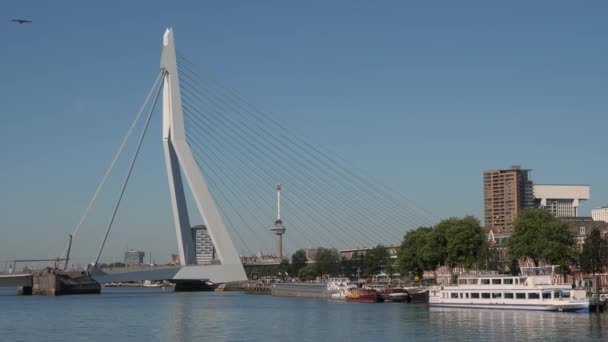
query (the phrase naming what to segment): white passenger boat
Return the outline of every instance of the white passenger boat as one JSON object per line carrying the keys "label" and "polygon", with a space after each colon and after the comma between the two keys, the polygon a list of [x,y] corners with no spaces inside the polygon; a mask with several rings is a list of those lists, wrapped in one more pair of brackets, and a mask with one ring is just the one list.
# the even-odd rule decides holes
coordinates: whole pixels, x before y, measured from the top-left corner
{"label": "white passenger boat", "polygon": [[504,309],[554,311],[578,311],[589,307],[589,301],[584,290],[573,290],[571,284],[555,284],[553,275],[556,265],[546,267],[522,268],[522,275],[518,276],[504,275],[489,275],[459,276],[457,285],[445,286],[435,286],[430,289],[429,302],[430,306],[471,308]]}

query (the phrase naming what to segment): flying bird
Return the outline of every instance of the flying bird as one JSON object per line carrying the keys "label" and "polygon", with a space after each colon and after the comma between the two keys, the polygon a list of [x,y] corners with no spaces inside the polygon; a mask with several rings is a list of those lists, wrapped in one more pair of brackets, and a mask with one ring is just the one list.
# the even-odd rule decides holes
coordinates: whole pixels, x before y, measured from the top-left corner
{"label": "flying bird", "polygon": [[21,24],[28,23],[32,23],[32,21],[31,20],[15,19],[11,21],[14,22]]}

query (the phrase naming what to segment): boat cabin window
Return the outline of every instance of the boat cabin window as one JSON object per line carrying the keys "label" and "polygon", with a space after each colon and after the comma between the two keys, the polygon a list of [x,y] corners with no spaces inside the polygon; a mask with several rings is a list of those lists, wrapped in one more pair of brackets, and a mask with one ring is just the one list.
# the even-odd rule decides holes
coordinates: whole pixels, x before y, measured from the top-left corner
{"label": "boat cabin window", "polygon": [[514,294],[512,293],[504,293],[504,298],[507,299],[512,299],[514,298]]}
{"label": "boat cabin window", "polygon": [[478,293],[471,293],[471,298],[474,299],[478,299],[480,298],[480,294]]}
{"label": "boat cabin window", "polygon": [[458,293],[454,292],[451,293],[451,298],[458,298]]}
{"label": "boat cabin window", "polygon": [[512,285],[513,283],[513,279],[511,278],[506,278],[508,279],[503,279],[503,284],[508,285]]}
{"label": "boat cabin window", "polygon": [[460,298],[464,298],[464,294],[462,293],[460,293],[459,296]]}
{"label": "boat cabin window", "polygon": [[543,292],[542,294],[542,298],[545,299],[551,299],[551,292]]}
{"label": "boat cabin window", "polygon": [[465,298],[469,299],[467,298],[469,298],[469,293],[465,293]]}
{"label": "boat cabin window", "polygon": [[467,283],[467,279],[459,279],[458,282],[459,285],[466,285]]}
{"label": "boat cabin window", "polygon": [[490,284],[490,279],[481,279],[481,284],[486,285],[486,284]]}
{"label": "boat cabin window", "polygon": [[477,285],[478,283],[478,279],[468,279],[468,284],[471,285]]}
{"label": "boat cabin window", "polygon": [[489,299],[490,297],[490,293],[483,293],[482,292],[481,297],[485,299]]}
{"label": "boat cabin window", "polygon": [[528,299],[539,299],[540,297],[539,293],[528,293]]}
{"label": "boat cabin window", "polygon": [[524,299],[526,298],[526,294],[524,293],[516,293],[516,298],[519,299]]}
{"label": "boat cabin window", "polygon": [[502,293],[492,293],[492,298],[494,299],[498,298],[502,298]]}
{"label": "boat cabin window", "polygon": [[492,284],[495,285],[499,285],[501,284],[501,280],[503,279],[492,279]]}
{"label": "boat cabin window", "polygon": [[570,292],[562,292],[561,294],[561,298],[570,298]]}
{"label": "boat cabin window", "polygon": [[554,293],[554,297],[552,298],[556,298],[554,299],[560,298],[560,291],[555,291]]}
{"label": "boat cabin window", "polygon": [[515,284],[519,284],[519,279],[516,278],[515,280],[514,278]]}

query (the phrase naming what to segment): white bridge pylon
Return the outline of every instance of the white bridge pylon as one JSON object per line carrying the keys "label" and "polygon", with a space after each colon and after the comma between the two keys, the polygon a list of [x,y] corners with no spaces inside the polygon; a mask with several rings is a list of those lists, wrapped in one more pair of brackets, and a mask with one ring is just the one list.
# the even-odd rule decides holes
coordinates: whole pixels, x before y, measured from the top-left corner
{"label": "white bridge pylon", "polygon": [[[164,267],[135,270],[94,270],[92,275],[97,281],[104,282],[171,279],[180,280],[206,280],[215,283],[222,283],[234,281],[242,281],[247,279],[242,263],[213,199],[203,176],[194,159],[186,138],[182,108],[180,87],[173,33],[172,29],[167,29],[164,34],[160,68],[164,73],[163,88],[163,143],[175,226],[181,267]],[[196,206],[202,217],[212,240],[221,265],[196,265],[195,251],[181,173],[183,173],[194,198]]]}
{"label": "white bridge pylon", "polygon": [[176,58],[173,33],[172,29],[167,29],[163,38],[163,46],[160,69],[165,71],[163,86],[163,143],[169,183],[171,199],[180,258],[182,265],[191,265],[196,264],[195,250],[193,241],[182,179],[180,171],[182,171],[189,186],[197,207],[204,221],[215,248],[218,257],[224,270],[226,281],[247,280],[241,261],[212,197],[201,171],[195,161],[186,139]]}

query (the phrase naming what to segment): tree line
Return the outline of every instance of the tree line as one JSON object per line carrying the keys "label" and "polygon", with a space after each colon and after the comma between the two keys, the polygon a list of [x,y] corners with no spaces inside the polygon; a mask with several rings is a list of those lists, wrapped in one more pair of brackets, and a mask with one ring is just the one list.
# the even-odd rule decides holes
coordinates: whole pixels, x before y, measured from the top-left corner
{"label": "tree line", "polygon": [[490,252],[485,233],[478,220],[472,216],[466,216],[462,218],[451,218],[443,220],[433,227],[421,227],[405,234],[398,255],[398,269],[403,275],[410,274],[422,278],[424,270],[434,270],[440,266],[475,268],[481,268],[485,266]]}
{"label": "tree line", "polygon": [[296,277],[303,281],[312,280],[324,276],[336,276],[353,278],[362,277],[370,277],[384,272],[389,274],[394,272],[394,260],[391,258],[387,248],[381,244],[362,253],[355,252],[351,258],[342,257],[336,248],[328,248],[318,247],[312,260],[307,259],[306,252],[302,249],[295,252],[291,257],[291,261],[285,259],[276,267],[256,268],[247,273],[256,273],[260,276],[279,276],[285,278],[289,278]]}
{"label": "tree line", "polygon": [[515,274],[519,271],[517,266],[518,260],[525,259],[531,260],[536,267],[542,263],[560,266],[562,274],[568,273],[572,267],[579,267],[584,273],[599,273],[608,263],[608,242],[595,226],[585,238],[582,249],[578,249],[575,229],[568,223],[541,209],[525,209],[518,216],[514,222],[512,234],[507,240],[505,246],[494,246],[488,242],[487,234],[476,218],[469,216],[462,218],[450,218],[442,221],[433,227],[421,227],[405,234],[398,256],[398,269],[403,275],[410,274],[422,277],[424,270],[433,271],[439,266],[460,267],[467,269],[483,269],[504,272],[504,263],[500,263],[500,252],[497,247],[505,248],[508,267],[511,272]]}
{"label": "tree line", "polygon": [[[538,266],[542,262],[553,265],[560,265],[561,272],[565,274],[573,267],[577,267],[586,273],[599,273],[608,265],[608,242],[595,227],[585,238],[582,248],[578,249],[576,233],[570,224],[541,209],[524,209],[514,221],[513,232],[504,245],[497,246],[490,243],[486,232],[478,219],[472,216],[466,216],[462,218],[448,218],[431,227],[420,227],[406,233],[400,246],[396,260],[391,258],[386,247],[379,245],[362,253],[354,253],[351,258],[341,257],[339,252],[334,248],[318,247],[312,263],[308,261],[305,250],[298,250],[292,256],[290,261],[285,258],[277,268],[260,270],[261,275],[278,275],[296,277],[302,280],[310,280],[323,276],[339,276],[352,278],[373,276],[383,272],[388,274],[399,273],[404,276],[417,276],[422,278],[424,271],[432,271],[442,266],[489,270],[506,272],[505,261],[508,266],[508,270],[514,274],[518,273],[518,260],[526,258]],[[502,260],[499,249],[506,249],[506,260]]]}

